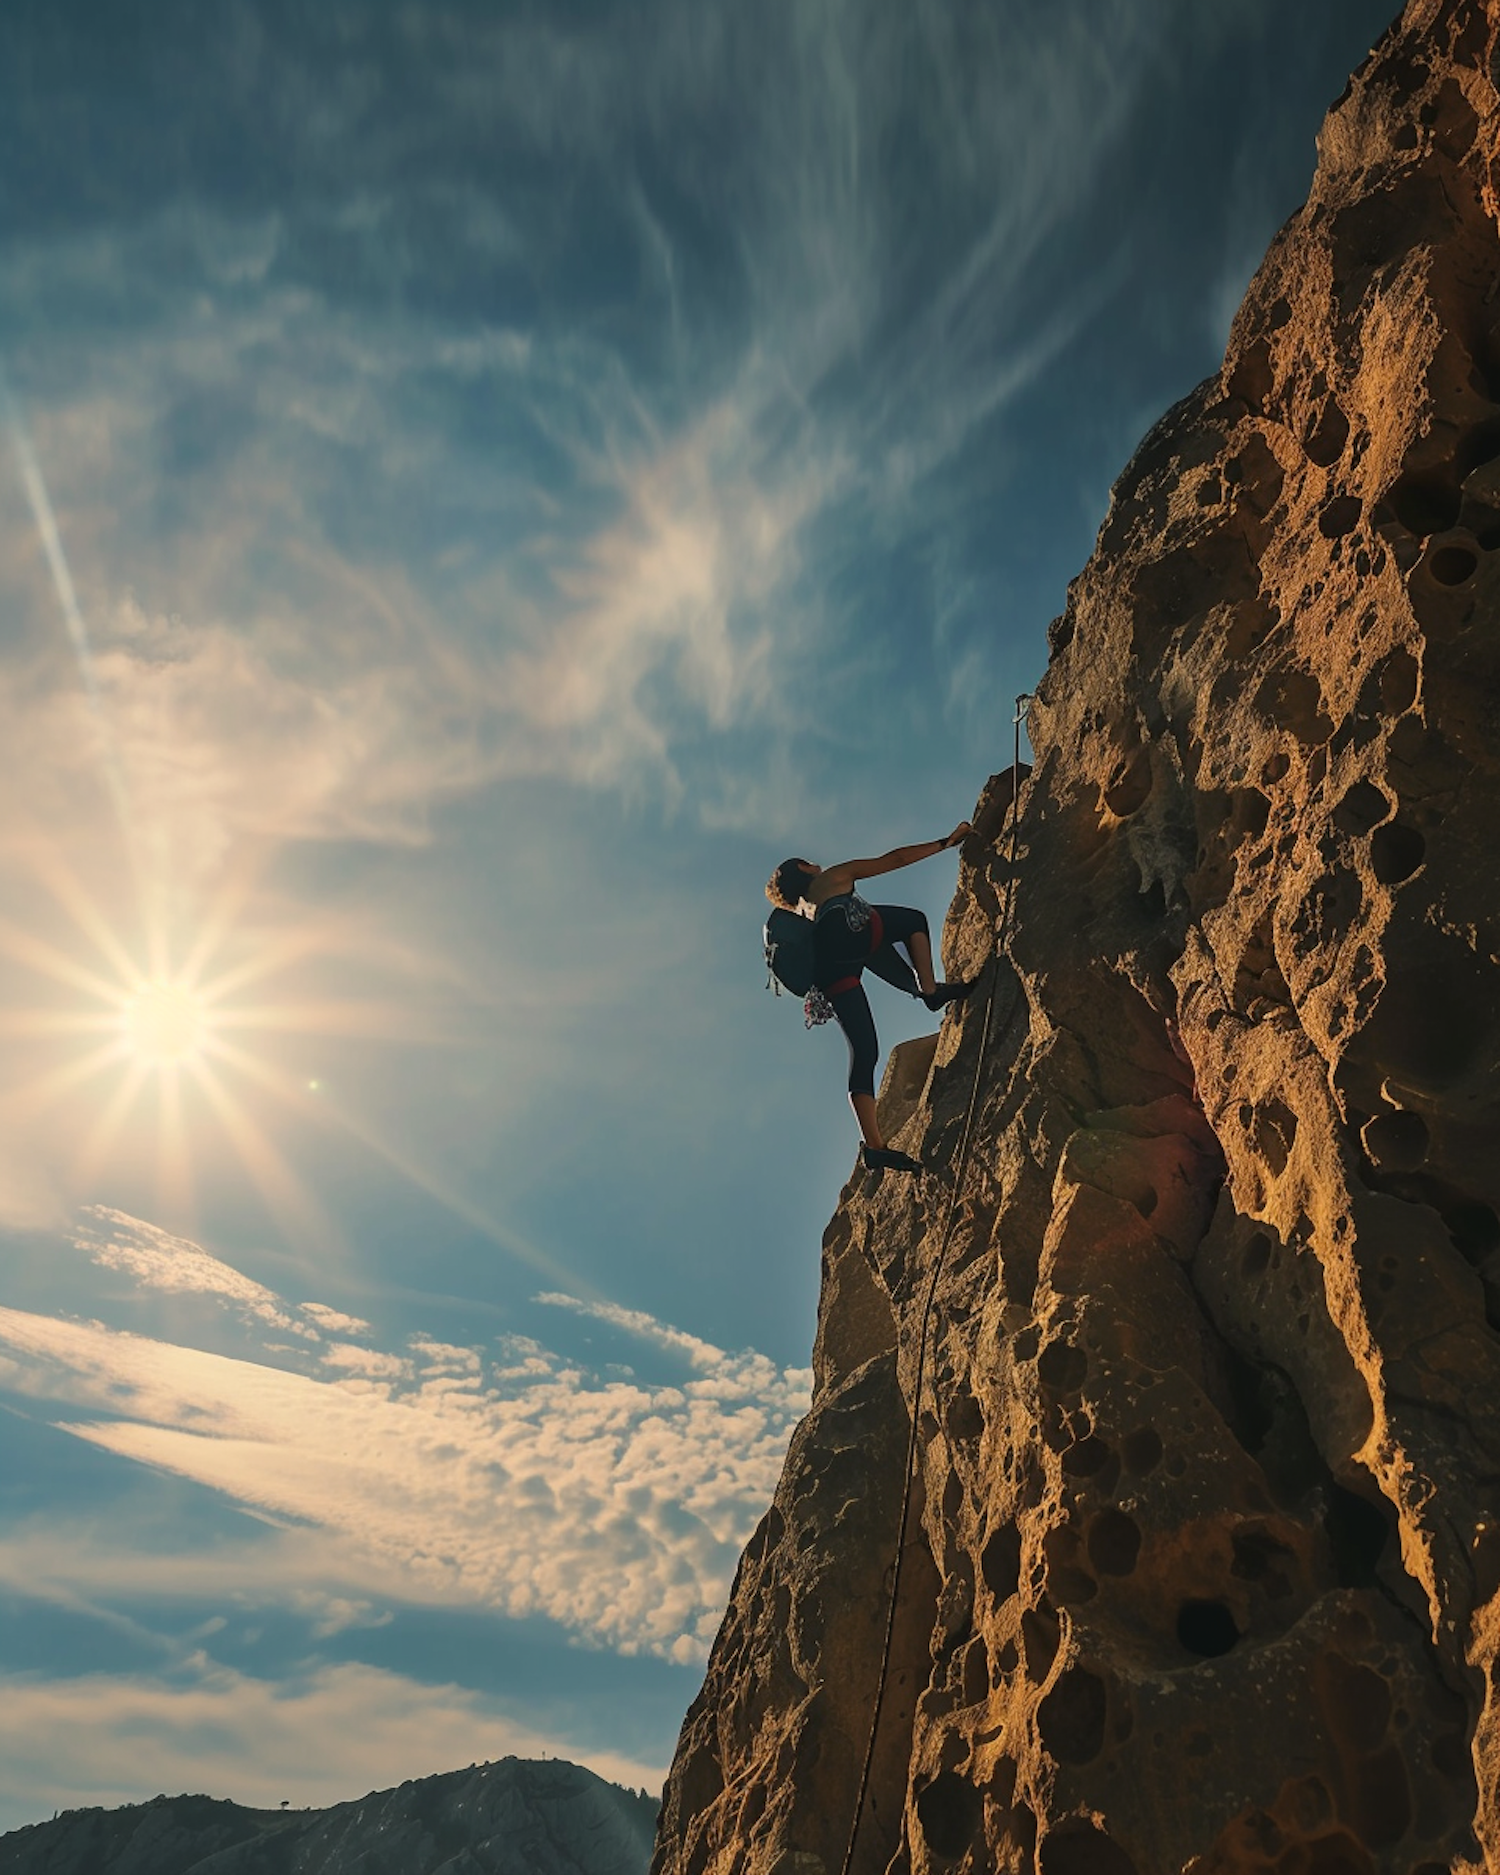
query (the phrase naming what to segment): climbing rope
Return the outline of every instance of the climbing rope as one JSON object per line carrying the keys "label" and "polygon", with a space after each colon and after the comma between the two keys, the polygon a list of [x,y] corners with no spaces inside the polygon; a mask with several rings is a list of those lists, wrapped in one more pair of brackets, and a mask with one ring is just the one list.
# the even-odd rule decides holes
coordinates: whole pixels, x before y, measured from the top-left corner
{"label": "climbing rope", "polygon": [[[850,1875],[871,1773],[890,1666],[910,1512],[929,1330],[938,1283],[947,1254],[965,1177],[990,1034],[999,968],[991,973],[972,1083],[947,1201],[945,1220],[922,1311],[901,1510],[881,1661],[866,1748],[841,1875]],[[1010,809],[1009,876],[996,944],[996,961],[1003,953],[1010,926],[1016,891],[1016,851],[1020,785],[1020,731],[1029,711],[1030,695],[1018,694],[1014,712],[1013,794]]]}

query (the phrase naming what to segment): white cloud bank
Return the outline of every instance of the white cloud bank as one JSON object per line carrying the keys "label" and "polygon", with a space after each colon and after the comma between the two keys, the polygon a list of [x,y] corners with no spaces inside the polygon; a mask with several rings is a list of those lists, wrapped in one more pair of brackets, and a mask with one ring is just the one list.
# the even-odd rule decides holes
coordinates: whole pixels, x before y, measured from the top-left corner
{"label": "white cloud bank", "polygon": [[[182,1346],[92,1323],[0,1309],[0,1386],[73,1409],[64,1429],[100,1448],[215,1489],[258,1515],[300,1526],[304,1581],[338,1582],[348,1593],[547,1617],[590,1644],[687,1663],[702,1659],[718,1623],[738,1554],[773,1492],[792,1428],[806,1407],[810,1376],[750,1351],[732,1354],[633,1311],[556,1296],[545,1298],[599,1318],[683,1359],[688,1374],[677,1386],[595,1376],[525,1336],[467,1349],[413,1335],[400,1355],[325,1340],[303,1313],[304,1373]],[[85,1232],[79,1241],[91,1256],[155,1289],[209,1293],[279,1332],[291,1318],[290,1305],[184,1240],[113,1211],[109,1239]]]}

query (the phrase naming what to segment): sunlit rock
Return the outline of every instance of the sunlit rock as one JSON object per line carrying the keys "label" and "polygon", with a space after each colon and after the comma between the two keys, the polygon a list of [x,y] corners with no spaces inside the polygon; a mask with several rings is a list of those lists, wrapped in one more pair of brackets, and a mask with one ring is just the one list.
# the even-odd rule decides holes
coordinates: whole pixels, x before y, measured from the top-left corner
{"label": "sunlit rock", "polygon": [[[1030,721],[1036,768],[1022,804],[1008,955],[995,954],[1011,879],[1008,828],[982,801],[944,939],[947,975],[988,974],[925,1062],[898,1054],[887,1087],[897,1143],[933,1168],[921,1184],[858,1172],[826,1235],[814,1403],[740,1576],[668,1785],[655,1866],[660,1875],[840,1875],[885,1660],[881,1716],[851,1869],[1059,1875],[1423,1875],[1500,1866],[1500,861],[1500,3],[1416,0],[1326,120],[1311,200],[1276,240],[1235,323],[1223,370],[1160,420],[1119,482],[1093,558],[1072,587]],[[918,1453],[899,1602],[885,1637],[912,1410]],[[916,1395],[922,1305],[943,1249],[921,1398]],[[951,1224],[952,1174],[977,1076],[973,1145]]]}

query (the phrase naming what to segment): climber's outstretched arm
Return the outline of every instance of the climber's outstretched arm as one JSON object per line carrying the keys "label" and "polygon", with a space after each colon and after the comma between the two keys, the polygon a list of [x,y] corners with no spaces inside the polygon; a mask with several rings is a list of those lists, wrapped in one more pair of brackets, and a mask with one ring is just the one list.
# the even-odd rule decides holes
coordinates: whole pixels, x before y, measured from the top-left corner
{"label": "climber's outstretched arm", "polygon": [[858,881],[902,869],[943,851],[965,838],[972,830],[970,823],[964,820],[946,838],[901,846],[879,856],[848,861],[825,869],[816,880],[819,900],[852,890]]}

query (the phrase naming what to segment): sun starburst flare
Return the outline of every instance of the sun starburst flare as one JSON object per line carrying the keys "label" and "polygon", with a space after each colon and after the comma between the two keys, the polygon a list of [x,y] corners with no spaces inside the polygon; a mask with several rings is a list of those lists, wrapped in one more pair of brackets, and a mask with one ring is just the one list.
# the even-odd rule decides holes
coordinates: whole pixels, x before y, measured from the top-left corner
{"label": "sun starburst flare", "polygon": [[[159,1197],[180,1215],[194,1210],[194,1134],[206,1122],[226,1138],[275,1220],[293,1235],[328,1237],[329,1223],[250,1107],[268,1098],[308,1116],[308,1074],[289,1071],[275,1059],[272,1037],[430,1040],[390,1005],[288,993],[300,965],[349,949],[339,929],[310,921],[268,932],[250,927],[244,912],[256,880],[253,865],[243,865],[196,924],[192,941],[174,944],[164,918],[146,918],[137,955],[54,849],[38,846],[27,854],[28,866],[72,927],[72,938],[56,938],[0,917],[0,955],[35,986],[23,1005],[0,1007],[0,1035],[42,1050],[32,1069],[0,1098],[0,1120],[28,1125],[66,1106],[74,1184],[91,1188],[128,1141],[155,1159]],[[154,1105],[155,1116],[146,1141],[140,1137],[142,1111]]]}

